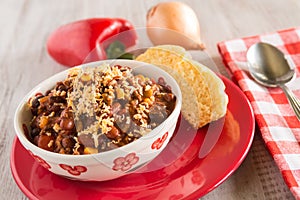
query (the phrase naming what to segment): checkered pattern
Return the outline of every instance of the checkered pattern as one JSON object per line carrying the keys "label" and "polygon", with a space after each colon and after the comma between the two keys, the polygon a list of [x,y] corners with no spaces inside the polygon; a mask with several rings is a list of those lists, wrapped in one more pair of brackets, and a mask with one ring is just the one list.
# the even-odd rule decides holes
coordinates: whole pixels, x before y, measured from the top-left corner
{"label": "checkered pattern", "polygon": [[248,48],[253,44],[260,42],[266,42],[278,47],[282,51],[286,54],[289,63],[296,68],[296,79],[286,85],[300,98],[300,27],[280,31],[273,33],[222,42],[218,43],[218,48],[225,64],[236,80],[238,84],[248,98],[252,105],[259,128],[266,145],[273,157],[280,170],[285,181],[296,199],[300,199],[300,123],[295,115],[284,94],[280,88],[266,88],[256,83],[251,77],[247,69],[246,53]]}

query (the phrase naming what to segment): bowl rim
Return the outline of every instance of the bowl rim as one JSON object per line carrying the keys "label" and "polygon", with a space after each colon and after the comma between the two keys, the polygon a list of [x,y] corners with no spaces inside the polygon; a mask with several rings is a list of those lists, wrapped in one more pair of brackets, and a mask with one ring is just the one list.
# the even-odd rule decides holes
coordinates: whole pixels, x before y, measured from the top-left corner
{"label": "bowl rim", "polygon": [[[55,158],[59,157],[64,159],[68,159],[72,160],[76,159],[85,159],[91,157],[100,157],[109,155],[119,151],[130,152],[125,150],[134,144],[142,142],[141,138],[149,137],[154,130],[161,129],[167,123],[171,122],[175,123],[178,121],[173,122],[173,118],[178,114],[179,115],[181,109],[182,103],[182,94],[179,86],[176,80],[168,73],[162,69],[152,64],[134,60],[122,59],[107,59],[83,64],[64,70],[53,75],[47,78],[39,83],[28,92],[22,99],[19,103],[16,109],[14,116],[14,128],[15,132],[21,143],[27,150],[32,151],[32,153],[39,152],[38,155],[47,155],[47,157]],[[61,154],[45,150],[35,145],[31,142],[28,139],[21,128],[19,118],[18,116],[21,114],[21,111],[30,97],[34,96],[34,92],[39,88],[45,84],[55,82],[54,85],[61,76],[65,76],[68,72],[74,68],[96,67],[106,63],[110,64],[114,63],[115,61],[117,65],[120,61],[122,63],[119,65],[126,65],[126,63],[130,64],[135,63],[139,66],[128,66],[134,69],[135,68],[147,66],[151,67],[152,70],[158,71],[160,76],[165,78],[166,76],[172,83],[172,92],[176,91],[176,102],[174,110],[172,112],[161,124],[144,136],[132,142],[121,147],[103,152],[92,154],[75,155],[71,154]]]}

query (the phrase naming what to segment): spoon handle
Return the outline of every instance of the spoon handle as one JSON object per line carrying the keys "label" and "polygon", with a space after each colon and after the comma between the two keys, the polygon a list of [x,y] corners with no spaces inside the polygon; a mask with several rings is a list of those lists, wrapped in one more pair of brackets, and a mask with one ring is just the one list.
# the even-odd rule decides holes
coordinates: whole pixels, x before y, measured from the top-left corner
{"label": "spoon handle", "polygon": [[284,85],[280,85],[281,88],[284,92],[287,97],[289,102],[293,109],[299,121],[300,121],[300,101],[289,88]]}

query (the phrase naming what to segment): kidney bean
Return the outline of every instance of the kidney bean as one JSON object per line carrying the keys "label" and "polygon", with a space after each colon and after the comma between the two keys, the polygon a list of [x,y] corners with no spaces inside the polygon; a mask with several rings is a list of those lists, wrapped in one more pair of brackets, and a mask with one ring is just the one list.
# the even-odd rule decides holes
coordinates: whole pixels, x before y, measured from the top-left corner
{"label": "kidney bean", "polygon": [[54,138],[55,137],[46,135],[42,134],[44,135],[39,135],[37,139],[37,146],[41,148],[49,151],[53,151],[54,149]]}
{"label": "kidney bean", "polygon": [[73,117],[73,115],[71,111],[70,112],[70,108],[65,108],[61,113],[60,117],[61,116],[62,117],[69,118]]}
{"label": "kidney bean", "polygon": [[73,129],[75,124],[74,125],[74,120],[71,118],[62,118],[60,122],[60,127],[65,130],[71,130]]}

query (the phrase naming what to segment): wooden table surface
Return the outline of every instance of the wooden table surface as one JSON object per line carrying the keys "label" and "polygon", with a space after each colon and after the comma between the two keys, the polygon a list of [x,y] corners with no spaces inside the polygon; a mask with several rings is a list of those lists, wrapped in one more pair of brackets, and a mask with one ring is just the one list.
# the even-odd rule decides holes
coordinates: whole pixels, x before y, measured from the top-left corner
{"label": "wooden table surface", "polygon": [[[0,86],[0,178],[0,199],[26,199],[26,197],[17,186],[11,174],[9,160],[15,133],[13,127],[13,117],[17,104],[24,95],[39,82],[57,72],[61,71],[67,68],[55,63],[48,55],[45,46],[48,35],[60,25],[76,20],[92,17],[122,17],[128,19],[137,27],[145,27],[147,10],[153,5],[161,1],[156,0],[148,1],[129,0],[125,1],[117,0],[91,0],[87,1],[77,0],[0,0],[0,23],[1,29],[0,36],[0,75],[1,79]],[[217,42],[247,36],[270,32],[300,25],[300,0],[232,0],[228,1],[220,0],[186,0],[185,2],[194,8],[200,21],[202,37],[207,47],[206,51],[213,60],[222,74],[227,75],[216,46]],[[294,199],[288,188],[285,184],[274,162],[270,156],[258,132],[256,132],[253,144],[244,162],[227,180],[214,190],[201,198],[205,200],[216,199],[231,199],[235,200],[246,199]]]}

